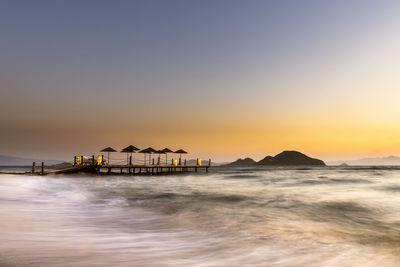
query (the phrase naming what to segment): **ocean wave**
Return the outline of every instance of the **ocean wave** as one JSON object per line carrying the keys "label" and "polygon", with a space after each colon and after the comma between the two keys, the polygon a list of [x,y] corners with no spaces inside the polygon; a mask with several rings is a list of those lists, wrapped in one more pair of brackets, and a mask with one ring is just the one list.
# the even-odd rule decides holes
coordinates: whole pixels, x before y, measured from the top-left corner
{"label": "ocean wave", "polygon": [[143,176],[116,176],[96,177],[78,176],[16,177],[0,176],[0,234],[5,242],[0,243],[0,265],[7,263],[4,259],[15,259],[27,262],[34,262],[38,266],[86,265],[84,263],[113,266],[152,265],[189,266],[283,266],[361,266],[383,264],[396,266],[400,260],[400,193],[399,178],[400,172],[370,169],[342,171],[336,168],[310,170],[288,169],[218,171],[193,175]]}

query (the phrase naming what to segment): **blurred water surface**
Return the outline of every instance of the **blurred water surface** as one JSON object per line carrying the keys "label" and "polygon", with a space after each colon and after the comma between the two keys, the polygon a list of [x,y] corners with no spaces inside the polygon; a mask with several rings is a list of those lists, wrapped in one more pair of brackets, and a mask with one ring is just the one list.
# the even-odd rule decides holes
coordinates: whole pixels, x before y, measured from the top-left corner
{"label": "blurred water surface", "polygon": [[0,266],[375,266],[380,263],[386,266],[398,266],[400,262],[400,167],[328,167],[324,168],[261,169],[251,168],[226,169],[214,167],[210,173],[158,176],[44,176],[0,175]]}

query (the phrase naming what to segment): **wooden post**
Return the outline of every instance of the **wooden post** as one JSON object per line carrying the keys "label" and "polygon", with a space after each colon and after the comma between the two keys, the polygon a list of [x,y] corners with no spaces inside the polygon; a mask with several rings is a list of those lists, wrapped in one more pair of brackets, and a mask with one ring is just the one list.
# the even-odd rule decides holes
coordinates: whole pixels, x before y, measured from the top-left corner
{"label": "wooden post", "polygon": [[173,165],[173,159],[171,159],[171,165]]}
{"label": "wooden post", "polygon": [[130,156],[129,161],[129,165],[132,165],[132,156]]}
{"label": "wooden post", "polygon": [[78,157],[74,156],[74,167],[76,164],[77,158]]}
{"label": "wooden post", "polygon": [[92,165],[95,165],[95,159],[93,154],[92,157]]}
{"label": "wooden post", "polygon": [[195,167],[195,172],[197,172],[197,167]]}
{"label": "wooden post", "polygon": [[36,173],[35,172],[35,162],[33,162],[32,167],[32,174]]}
{"label": "wooden post", "polygon": [[152,165],[154,165],[154,158],[152,158]]}
{"label": "wooden post", "polygon": [[158,157],[158,160],[157,165],[160,165],[160,157]]}
{"label": "wooden post", "polygon": [[120,172],[122,175],[123,171],[123,167],[121,167]]}
{"label": "wooden post", "polygon": [[181,165],[181,158],[179,158],[179,165]]}
{"label": "wooden post", "polygon": [[186,158],[184,161],[184,165],[186,165]]}
{"label": "wooden post", "polygon": [[41,175],[45,174],[44,173],[44,162],[41,162]]}
{"label": "wooden post", "polygon": [[[211,159],[209,159],[208,167],[209,166],[211,166]],[[208,169],[207,168],[207,170],[208,170]]]}

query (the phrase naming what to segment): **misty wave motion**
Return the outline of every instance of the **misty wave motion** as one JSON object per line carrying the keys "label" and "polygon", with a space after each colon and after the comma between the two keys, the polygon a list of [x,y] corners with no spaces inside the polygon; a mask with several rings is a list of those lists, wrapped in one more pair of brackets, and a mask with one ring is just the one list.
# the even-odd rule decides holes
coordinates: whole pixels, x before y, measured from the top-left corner
{"label": "misty wave motion", "polygon": [[239,168],[235,169],[214,169],[213,173],[163,176],[51,176],[47,177],[31,176],[0,175],[0,266],[244,266],[375,266],[379,263],[389,266],[397,266],[400,260],[400,169],[391,167],[376,167],[338,168],[328,168],[274,169]]}

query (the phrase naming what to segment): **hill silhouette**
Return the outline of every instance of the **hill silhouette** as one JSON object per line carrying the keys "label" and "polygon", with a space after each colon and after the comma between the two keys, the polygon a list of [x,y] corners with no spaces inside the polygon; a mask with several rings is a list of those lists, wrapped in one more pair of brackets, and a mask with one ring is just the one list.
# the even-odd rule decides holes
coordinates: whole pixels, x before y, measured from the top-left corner
{"label": "hill silhouette", "polygon": [[325,163],[321,160],[309,157],[306,155],[300,152],[296,151],[284,151],[273,157],[269,156],[268,156],[261,160],[262,161],[257,162],[257,165],[266,166],[325,166]]}
{"label": "hill silhouette", "polygon": [[50,165],[62,163],[65,161],[55,160],[47,160],[31,158],[25,158],[13,156],[0,155],[0,166],[31,166],[32,164],[32,162],[44,162],[45,165]]}
{"label": "hill silhouette", "polygon": [[257,162],[250,158],[239,159],[234,162],[222,166],[231,167],[238,167],[261,166],[326,166],[324,162],[321,160],[309,157],[301,152],[295,151],[284,151],[274,156],[267,156],[263,159]]}
{"label": "hill silhouette", "polygon": [[242,159],[240,158],[234,162],[224,165],[222,166],[225,166],[230,167],[228,166],[235,167],[242,167],[253,166],[257,164],[257,162],[252,159],[248,157],[244,159]]}

